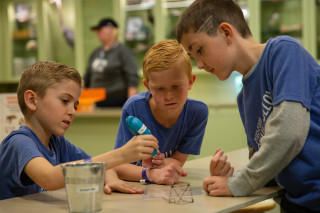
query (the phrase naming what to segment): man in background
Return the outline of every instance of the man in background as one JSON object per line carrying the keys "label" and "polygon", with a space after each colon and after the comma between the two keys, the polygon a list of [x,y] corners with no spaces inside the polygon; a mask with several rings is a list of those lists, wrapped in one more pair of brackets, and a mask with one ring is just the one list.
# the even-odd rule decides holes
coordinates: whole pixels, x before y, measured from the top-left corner
{"label": "man in background", "polygon": [[96,107],[122,107],[126,100],[137,93],[137,87],[139,82],[137,61],[135,57],[129,48],[122,44],[118,40],[118,25],[112,18],[104,18],[95,26],[91,27],[91,30],[95,32],[97,37],[102,45],[94,50],[90,56],[84,78],[86,88],[106,88],[106,99],[96,103]]}

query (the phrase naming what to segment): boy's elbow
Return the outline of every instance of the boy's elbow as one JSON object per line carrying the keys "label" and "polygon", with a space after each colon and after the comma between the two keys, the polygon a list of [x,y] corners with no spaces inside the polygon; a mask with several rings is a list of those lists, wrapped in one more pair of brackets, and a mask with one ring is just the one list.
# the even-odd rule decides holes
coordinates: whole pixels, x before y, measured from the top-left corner
{"label": "boy's elbow", "polygon": [[55,184],[46,184],[41,188],[43,188],[48,191],[54,191],[62,188],[65,186],[59,186]]}

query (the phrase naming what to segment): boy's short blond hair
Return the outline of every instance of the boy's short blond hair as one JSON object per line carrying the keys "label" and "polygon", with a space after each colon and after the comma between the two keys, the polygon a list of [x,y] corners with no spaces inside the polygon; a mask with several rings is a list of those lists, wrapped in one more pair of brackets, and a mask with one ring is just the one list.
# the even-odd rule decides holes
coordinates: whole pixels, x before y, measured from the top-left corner
{"label": "boy's short blond hair", "polygon": [[180,17],[177,26],[177,39],[180,43],[183,33],[196,32],[205,33],[211,36],[215,36],[218,28],[221,23],[224,22],[228,23],[235,27],[240,34],[243,38],[247,38],[252,35],[252,34],[246,22],[242,11],[239,5],[233,0],[195,0],[183,13]]}
{"label": "boy's short blond hair", "polygon": [[149,76],[150,72],[160,72],[165,70],[177,64],[185,66],[185,71],[189,79],[191,79],[192,70],[192,66],[190,58],[186,51],[184,49],[182,45],[177,42],[177,40],[169,39],[159,42],[151,47],[147,52],[144,57],[143,64],[143,73],[144,79],[147,83],[149,80]]}
{"label": "boy's short blond hair", "polygon": [[37,94],[41,98],[43,98],[45,94],[47,89],[51,87],[55,84],[63,80],[69,79],[74,81],[79,84],[80,87],[83,88],[83,81],[80,75],[77,70],[66,65],[50,61],[40,61],[26,68],[23,72],[18,86],[17,93],[18,100],[19,106],[23,114],[25,115],[27,111],[27,107],[24,99],[24,95],[27,90],[31,90]]}

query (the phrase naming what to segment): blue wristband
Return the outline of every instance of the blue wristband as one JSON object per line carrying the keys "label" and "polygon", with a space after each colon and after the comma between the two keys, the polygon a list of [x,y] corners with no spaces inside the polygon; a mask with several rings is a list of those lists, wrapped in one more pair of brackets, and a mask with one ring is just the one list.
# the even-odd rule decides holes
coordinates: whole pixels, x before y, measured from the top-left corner
{"label": "blue wristband", "polygon": [[141,183],[147,184],[152,183],[148,178],[146,172],[146,171],[148,167],[144,167],[142,170],[142,180],[140,180],[140,184]]}
{"label": "blue wristband", "polygon": [[92,158],[86,158],[88,159],[84,159],[84,162],[92,162]]}

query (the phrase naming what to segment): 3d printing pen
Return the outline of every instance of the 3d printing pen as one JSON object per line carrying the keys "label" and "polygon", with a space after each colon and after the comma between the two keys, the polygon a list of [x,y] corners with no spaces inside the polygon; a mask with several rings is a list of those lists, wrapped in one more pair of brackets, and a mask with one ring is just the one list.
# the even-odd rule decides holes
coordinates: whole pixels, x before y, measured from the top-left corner
{"label": "3d printing pen", "polygon": [[[128,116],[126,119],[126,123],[131,132],[135,135],[152,135],[148,128],[137,118],[133,116]],[[157,149],[154,149],[154,150],[151,155],[154,156],[158,155],[157,154]]]}

